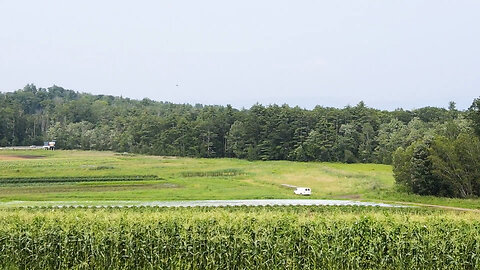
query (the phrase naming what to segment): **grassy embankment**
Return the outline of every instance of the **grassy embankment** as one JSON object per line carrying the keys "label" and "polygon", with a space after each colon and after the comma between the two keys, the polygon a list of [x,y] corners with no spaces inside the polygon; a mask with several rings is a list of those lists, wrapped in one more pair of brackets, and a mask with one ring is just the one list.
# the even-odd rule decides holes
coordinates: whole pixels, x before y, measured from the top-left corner
{"label": "grassy embankment", "polygon": [[8,150],[0,150],[0,178],[29,178],[39,179],[51,177],[84,177],[148,175],[155,175],[159,178],[134,181],[104,181],[65,183],[32,183],[6,184],[0,179],[0,201],[43,201],[48,200],[77,201],[134,200],[142,201],[161,200],[244,199],[267,199],[298,198],[290,189],[280,186],[284,184],[312,187],[313,193],[311,199],[348,199],[392,202],[397,201],[443,205],[470,208],[480,208],[480,199],[457,199],[439,198],[409,194],[395,187],[390,165],[368,164],[309,163],[282,161],[250,161],[234,159],[203,159],[126,155],[109,152],[81,151]]}

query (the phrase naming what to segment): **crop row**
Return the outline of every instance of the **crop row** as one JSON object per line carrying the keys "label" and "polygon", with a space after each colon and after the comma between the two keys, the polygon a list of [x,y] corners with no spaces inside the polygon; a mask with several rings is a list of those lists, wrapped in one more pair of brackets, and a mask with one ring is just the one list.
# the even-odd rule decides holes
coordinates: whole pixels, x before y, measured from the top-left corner
{"label": "crop row", "polygon": [[252,210],[209,209],[162,209],[158,211],[150,209],[143,211],[111,209],[107,210],[70,209],[66,210],[0,210],[0,268],[27,269],[279,269],[480,269],[480,222],[477,216],[462,216],[440,212],[425,212],[414,210],[394,210],[391,214],[381,210],[361,210],[356,213],[355,209],[326,211],[317,212],[314,208],[279,208],[271,207]]}
{"label": "crop row", "polygon": [[7,184],[30,183],[58,183],[81,182],[109,181],[130,181],[151,180],[155,180],[159,177],[155,175],[125,175],[123,176],[86,176],[64,177],[39,177],[17,178],[0,178],[0,184]]}
{"label": "crop row", "polygon": [[241,176],[248,175],[243,170],[237,169],[225,169],[225,170],[205,171],[186,171],[181,173],[181,176],[186,177],[224,177]]}

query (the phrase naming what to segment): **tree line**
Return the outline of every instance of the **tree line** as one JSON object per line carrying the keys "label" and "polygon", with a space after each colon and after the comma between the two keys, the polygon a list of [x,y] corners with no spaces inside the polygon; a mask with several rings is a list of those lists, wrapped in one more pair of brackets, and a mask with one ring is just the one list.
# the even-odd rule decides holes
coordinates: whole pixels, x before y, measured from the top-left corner
{"label": "tree line", "polygon": [[475,99],[472,105],[463,117],[445,123],[441,125],[431,133],[421,137],[414,141],[407,147],[400,147],[393,153],[393,169],[396,182],[405,187],[416,194],[465,198],[480,196],[480,99]]}
{"label": "tree line", "polygon": [[42,89],[30,84],[12,93],[0,93],[0,146],[32,145],[55,139],[59,149],[108,150],[143,154],[215,158],[228,157],[257,160],[327,161],[353,163],[362,162],[393,164],[395,177],[398,183],[419,194],[463,197],[478,196],[480,187],[478,170],[480,151],[478,140],[480,133],[480,102],[477,98],[468,111],[457,110],[453,101],[447,108],[427,107],[411,110],[396,109],[392,111],[380,110],[368,107],[361,101],[357,105],[338,108],[317,106],[311,110],[285,105],[254,105],[248,109],[236,109],[229,105],[225,106],[195,105],[153,101],[149,99],[137,100],[107,95],[94,95],[70,90],[57,86]]}
{"label": "tree line", "polygon": [[399,146],[406,146],[439,125],[459,118],[464,114],[453,107],[449,109],[428,107],[410,111],[406,110],[384,111],[367,107],[363,102],[340,109],[318,106],[311,110],[285,105],[264,106],[257,103],[250,108],[238,110],[230,106],[211,106],[167,103],[144,99],[140,101],[119,97],[81,93],[56,86],[48,88],[38,88],[34,85],[27,85],[23,89],[10,93],[0,93],[0,146],[9,146],[39,144],[46,140],[57,139],[57,147],[64,149],[106,150],[147,154],[201,157],[234,157],[255,160],[282,160],[392,163],[391,155]]}

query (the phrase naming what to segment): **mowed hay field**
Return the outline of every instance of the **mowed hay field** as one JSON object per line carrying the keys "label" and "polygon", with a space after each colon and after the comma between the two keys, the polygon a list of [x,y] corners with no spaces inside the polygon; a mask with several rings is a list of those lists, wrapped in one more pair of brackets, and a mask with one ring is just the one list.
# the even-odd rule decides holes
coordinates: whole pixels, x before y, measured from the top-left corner
{"label": "mowed hay field", "polygon": [[29,151],[0,151],[0,169],[0,185],[2,184],[2,178],[27,178],[120,176],[139,175],[155,175],[159,179],[136,181],[91,183],[85,182],[62,184],[35,185],[21,184],[0,186],[1,194],[0,199],[5,200],[76,200],[80,199],[93,200],[159,200],[226,199],[295,198],[292,190],[281,186],[283,184],[311,187],[314,192],[311,198],[361,198],[363,194],[392,188],[393,182],[390,166],[365,164],[353,165],[318,163],[304,163],[283,161],[255,162],[233,159],[200,159],[117,154],[110,152],[78,151],[54,151],[33,150]]}
{"label": "mowed hay field", "polygon": [[312,199],[346,199],[393,202],[399,201],[424,203],[472,208],[480,208],[480,201],[476,199],[465,200],[416,196],[404,192],[396,187],[390,166],[378,164],[353,164],[277,161],[251,161],[235,159],[204,159],[149,156],[93,151],[80,151],[10,150],[0,150],[0,202],[23,201],[111,201],[119,200],[128,201],[197,200],[232,199],[271,199],[304,198],[293,194],[293,190],[280,185],[283,184],[312,187]]}

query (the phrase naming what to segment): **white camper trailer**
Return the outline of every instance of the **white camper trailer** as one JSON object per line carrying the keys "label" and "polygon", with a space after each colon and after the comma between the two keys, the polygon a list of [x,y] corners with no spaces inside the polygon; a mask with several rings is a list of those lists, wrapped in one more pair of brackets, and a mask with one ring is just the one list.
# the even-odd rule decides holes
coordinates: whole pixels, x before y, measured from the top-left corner
{"label": "white camper trailer", "polygon": [[44,144],[43,149],[48,150],[54,150],[55,148],[56,141],[52,141],[48,142],[44,142]]}
{"label": "white camper trailer", "polygon": [[299,195],[303,195],[307,196],[311,195],[311,189],[307,187],[297,187],[294,191],[295,194]]}

